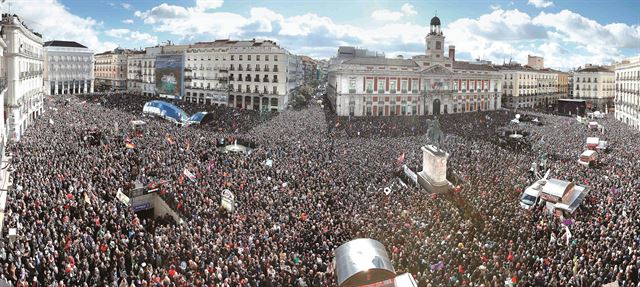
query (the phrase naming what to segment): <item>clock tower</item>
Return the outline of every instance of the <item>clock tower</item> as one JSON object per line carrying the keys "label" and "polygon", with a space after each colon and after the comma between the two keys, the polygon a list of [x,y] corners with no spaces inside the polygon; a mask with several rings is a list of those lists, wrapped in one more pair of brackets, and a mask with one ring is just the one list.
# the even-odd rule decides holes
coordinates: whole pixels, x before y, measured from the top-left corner
{"label": "clock tower", "polygon": [[445,38],[442,32],[440,19],[436,16],[431,19],[430,24],[430,30],[429,34],[425,38],[426,48],[425,53],[427,57],[433,61],[438,62],[443,59],[444,51],[444,42]]}

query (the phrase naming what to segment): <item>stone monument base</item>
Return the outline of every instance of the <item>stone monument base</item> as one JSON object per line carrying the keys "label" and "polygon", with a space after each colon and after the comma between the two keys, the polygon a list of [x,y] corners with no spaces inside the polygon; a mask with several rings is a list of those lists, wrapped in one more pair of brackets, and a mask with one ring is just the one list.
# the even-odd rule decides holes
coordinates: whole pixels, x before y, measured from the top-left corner
{"label": "stone monument base", "polygon": [[418,182],[422,188],[431,193],[444,193],[448,191],[450,187],[450,183],[448,181],[440,182],[435,182],[430,179],[429,176],[427,176],[425,172],[420,172],[417,174],[417,178]]}
{"label": "stone monument base", "polygon": [[447,161],[449,154],[433,145],[427,145],[420,148],[423,152],[423,170],[417,174],[418,183],[427,191],[433,193],[441,193],[446,192],[449,188],[450,184],[446,177],[447,171]]}

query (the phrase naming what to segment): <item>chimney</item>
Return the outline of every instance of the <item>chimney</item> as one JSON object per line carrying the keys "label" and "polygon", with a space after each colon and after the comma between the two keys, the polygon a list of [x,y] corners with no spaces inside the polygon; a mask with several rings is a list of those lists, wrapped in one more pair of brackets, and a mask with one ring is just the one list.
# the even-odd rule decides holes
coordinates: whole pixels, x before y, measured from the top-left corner
{"label": "chimney", "polygon": [[455,46],[453,45],[449,45],[449,54],[448,52],[449,58],[452,62],[455,61]]}

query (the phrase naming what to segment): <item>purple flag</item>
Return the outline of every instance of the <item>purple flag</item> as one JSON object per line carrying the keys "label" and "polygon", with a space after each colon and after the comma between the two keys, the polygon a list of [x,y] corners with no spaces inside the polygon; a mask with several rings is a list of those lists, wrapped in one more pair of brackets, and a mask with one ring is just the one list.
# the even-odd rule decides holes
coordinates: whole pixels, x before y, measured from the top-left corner
{"label": "purple flag", "polygon": [[437,262],[439,263],[433,264],[431,266],[431,271],[438,271],[444,268],[444,263],[441,261]]}

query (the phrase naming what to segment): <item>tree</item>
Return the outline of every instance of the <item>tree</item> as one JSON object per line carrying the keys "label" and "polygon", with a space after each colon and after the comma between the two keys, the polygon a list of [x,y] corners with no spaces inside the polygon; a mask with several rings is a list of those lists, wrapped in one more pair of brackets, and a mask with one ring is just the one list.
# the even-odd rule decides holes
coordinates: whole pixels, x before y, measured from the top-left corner
{"label": "tree", "polygon": [[301,87],[299,93],[306,98],[309,98],[311,95],[313,91],[313,90],[310,85],[305,85]]}

